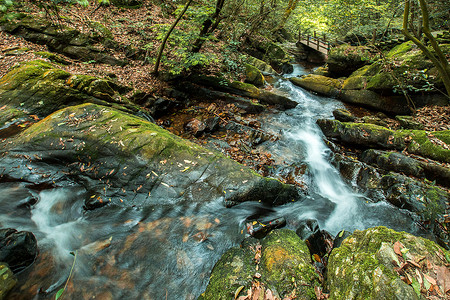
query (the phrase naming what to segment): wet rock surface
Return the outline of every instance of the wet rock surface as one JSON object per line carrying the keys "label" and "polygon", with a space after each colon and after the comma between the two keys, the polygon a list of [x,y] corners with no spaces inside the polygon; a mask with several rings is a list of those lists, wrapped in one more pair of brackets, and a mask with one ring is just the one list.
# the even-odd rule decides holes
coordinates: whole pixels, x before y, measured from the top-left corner
{"label": "wet rock surface", "polygon": [[31,232],[19,231],[9,228],[7,229],[0,229],[0,262],[4,262],[8,264],[9,268],[15,273],[19,272],[31,265],[34,261],[38,252],[37,241],[34,235]]}
{"label": "wet rock surface", "polygon": [[257,288],[259,294],[263,295],[269,292],[278,298],[293,297],[300,299],[310,299],[314,297],[314,286],[318,285],[318,276],[313,270],[307,245],[291,230],[274,230],[260,242],[250,239],[243,242],[240,248],[233,248],[226,252],[214,267],[210,277],[210,282],[205,292],[201,295],[200,299],[229,299],[240,295],[253,294]]}
{"label": "wet rock surface", "polygon": [[447,256],[448,252],[444,250],[431,241],[402,232],[398,232],[382,227],[376,227],[361,231],[356,231],[344,240],[339,248],[334,249],[329,258],[327,282],[331,297],[335,299],[353,299],[359,297],[366,299],[419,299],[424,296],[439,295],[445,297],[449,275]]}

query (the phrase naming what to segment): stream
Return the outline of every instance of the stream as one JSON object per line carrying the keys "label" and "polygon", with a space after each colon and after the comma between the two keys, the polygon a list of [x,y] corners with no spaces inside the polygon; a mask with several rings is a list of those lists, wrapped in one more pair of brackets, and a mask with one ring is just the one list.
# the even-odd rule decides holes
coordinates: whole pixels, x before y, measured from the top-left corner
{"label": "stream", "polygon": [[[65,296],[70,299],[196,299],[205,289],[213,266],[226,250],[239,244],[245,236],[245,220],[256,211],[265,211],[267,218],[285,217],[288,228],[295,230],[300,221],[307,219],[316,219],[321,227],[334,235],[343,229],[350,231],[381,225],[419,235],[423,235],[410,214],[383,201],[375,202],[363,195],[355,193],[351,186],[342,180],[339,173],[331,164],[332,153],[324,143],[322,134],[316,123],[317,118],[331,118],[333,109],[344,107],[338,100],[313,95],[291,84],[288,80],[279,79],[274,86],[299,103],[297,107],[287,111],[261,117],[262,128],[269,132],[277,133],[280,137],[276,142],[267,142],[260,145],[261,150],[270,152],[274,160],[289,165],[303,165],[306,173],[301,175],[307,187],[307,193],[302,200],[269,209],[258,203],[243,203],[228,209],[224,207],[220,199],[199,203],[185,202],[154,204],[137,207],[108,206],[85,213],[82,200],[87,192],[81,183],[68,179],[64,186],[51,189],[37,190],[22,182],[0,182],[0,228],[12,228],[34,232],[37,239],[40,251],[35,264],[18,275],[19,282],[9,299],[54,299],[54,295],[66,282],[73,264],[73,275],[69,282]],[[37,203],[24,208],[17,209],[17,203],[30,203],[32,199],[37,199]],[[294,72],[288,76],[296,76],[306,73],[302,67],[295,66]]]}

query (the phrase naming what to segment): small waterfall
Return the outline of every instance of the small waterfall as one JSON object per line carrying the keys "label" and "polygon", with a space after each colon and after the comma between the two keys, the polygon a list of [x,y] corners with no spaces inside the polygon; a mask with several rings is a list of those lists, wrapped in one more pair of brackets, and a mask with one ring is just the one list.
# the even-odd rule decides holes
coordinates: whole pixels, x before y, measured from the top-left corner
{"label": "small waterfall", "polygon": [[59,261],[59,263],[64,264],[70,263],[73,259],[71,252],[79,248],[82,237],[82,218],[80,201],[73,201],[77,194],[66,188],[59,188],[61,189],[47,190],[40,192],[38,202],[33,209],[31,219],[35,224],[37,228],[35,235],[41,236],[40,242],[43,246],[51,248],[54,255]]}

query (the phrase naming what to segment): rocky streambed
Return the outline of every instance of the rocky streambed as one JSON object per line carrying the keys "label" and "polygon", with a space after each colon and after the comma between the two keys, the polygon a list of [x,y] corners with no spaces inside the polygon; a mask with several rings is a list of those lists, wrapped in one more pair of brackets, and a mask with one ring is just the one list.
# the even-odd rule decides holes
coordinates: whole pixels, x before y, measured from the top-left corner
{"label": "rocky streambed", "polygon": [[[266,294],[268,299],[326,297],[392,299],[393,294],[408,300],[422,295],[445,297],[449,287],[448,256],[448,234],[445,220],[448,207],[448,191],[423,181],[410,185],[411,178],[383,166],[383,161],[397,161],[396,155],[374,150],[350,161],[348,156],[334,156],[325,146],[316,119],[331,117],[331,112],[342,105],[334,100],[313,96],[283,80],[277,86],[285,95],[263,91],[253,86],[233,83],[217,88],[217,82],[199,78],[191,81],[197,85],[204,82],[204,94],[232,104],[243,114],[265,111],[268,105],[278,105],[280,112],[254,116],[260,127],[255,133],[267,133],[268,138],[247,145],[235,144],[236,148],[250,147],[250,151],[267,151],[273,163],[264,171],[272,177],[262,177],[253,170],[226,157],[220,146],[203,147],[174,135],[148,120],[155,118],[164,126],[166,120],[157,113],[166,105],[176,108],[176,103],[142,94],[129,98],[124,96],[128,89],[106,79],[69,74],[46,62],[36,61],[20,65],[0,79],[2,152],[0,186],[0,226],[33,233],[37,241],[20,242],[24,245],[37,245],[37,251],[31,251],[32,262],[17,270],[11,257],[2,257],[16,274],[9,274],[2,283],[9,299],[51,298],[67,284],[64,293],[68,298],[189,299],[226,299]],[[421,131],[393,131],[374,125],[345,123],[337,120],[317,121],[328,139],[367,149],[400,150],[408,146],[411,153],[447,163],[446,132],[429,134]],[[445,164],[420,160],[415,164],[409,162],[402,170],[412,170],[410,175],[446,183]],[[289,230],[275,230],[261,240],[247,237],[257,226],[270,228],[270,220],[283,218]],[[436,239],[441,246],[422,238],[380,227],[364,230],[380,224]],[[234,127],[212,126],[210,131],[247,131],[238,121]],[[355,186],[355,191],[340,178],[337,169]],[[191,134],[197,139],[206,133],[193,130]],[[221,122],[232,123],[214,110]],[[12,231],[5,231],[5,239],[13,239]],[[362,284],[350,284],[357,276]],[[294,125],[287,122],[293,119],[301,120]],[[260,99],[258,104],[244,97]],[[238,96],[226,94],[235,90]]]}

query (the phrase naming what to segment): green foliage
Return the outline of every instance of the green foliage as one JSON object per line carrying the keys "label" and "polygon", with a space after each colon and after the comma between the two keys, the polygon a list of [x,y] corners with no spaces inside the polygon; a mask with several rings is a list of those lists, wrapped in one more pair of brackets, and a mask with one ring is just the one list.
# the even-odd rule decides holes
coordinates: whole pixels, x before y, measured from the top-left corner
{"label": "green foliage", "polygon": [[405,90],[412,92],[429,92],[435,90],[435,84],[429,81],[435,77],[427,74],[427,69],[423,70],[417,70],[407,71],[409,70],[404,71],[400,79],[401,84],[395,85],[393,89],[394,93],[401,93]]}
{"label": "green foliage", "polygon": [[12,0],[0,0],[0,12],[6,12],[12,5],[13,7],[13,3]]}

